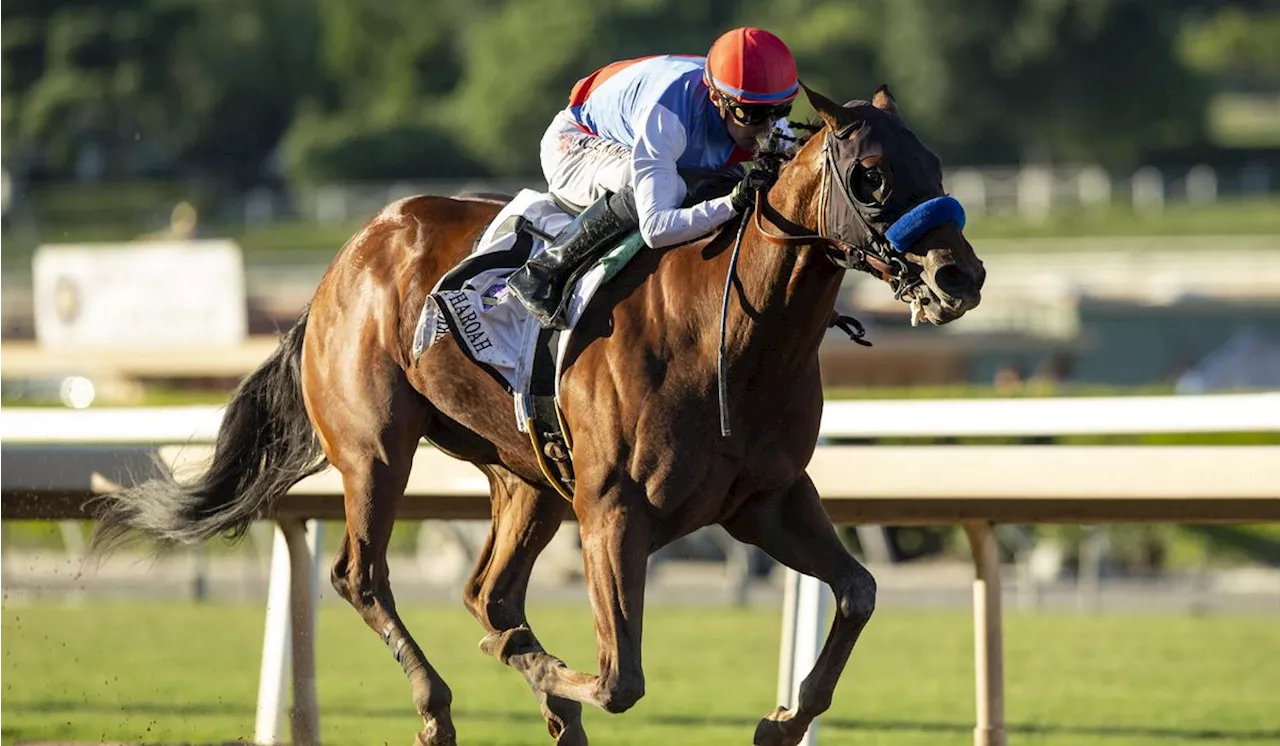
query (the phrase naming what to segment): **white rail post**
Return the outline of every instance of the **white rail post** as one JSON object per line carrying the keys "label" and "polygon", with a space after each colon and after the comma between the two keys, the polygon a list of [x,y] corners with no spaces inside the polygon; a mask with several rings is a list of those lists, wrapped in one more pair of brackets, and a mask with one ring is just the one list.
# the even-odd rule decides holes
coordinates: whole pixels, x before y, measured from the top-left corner
{"label": "white rail post", "polygon": [[303,521],[283,518],[277,522],[272,554],[254,742],[263,745],[283,743],[282,729],[286,678],[291,669],[293,674],[292,743],[296,746],[308,746],[319,743],[318,707],[315,690],[315,665],[314,644],[315,606],[321,569],[319,550],[322,542],[322,524],[318,521]]}
{"label": "white rail post", "polygon": [[281,719],[285,698],[285,681],[288,670],[288,653],[287,646],[290,634],[289,594],[289,553],[284,527],[278,523],[275,528],[269,577],[268,594],[254,738],[254,743],[263,746],[282,743]]}
{"label": "white rail post", "polygon": [[[785,577],[784,612],[779,675],[778,701],[792,710],[798,705],[800,686],[813,667],[826,639],[826,622],[830,601],[828,589],[821,581],[788,568]],[[799,746],[818,746],[817,732],[819,720],[815,719]]]}
{"label": "white rail post", "polygon": [[795,628],[797,612],[796,606],[799,578],[799,574],[789,568],[784,568],[784,587],[783,610],[777,693],[777,701],[779,705],[790,706],[792,702],[793,685],[792,680],[796,657],[796,632]]}
{"label": "white rail post", "polygon": [[964,527],[970,543],[976,570],[973,588],[974,596],[974,618],[976,706],[975,746],[1005,746],[1003,667],[1000,570],[994,527],[990,522],[966,523]]}

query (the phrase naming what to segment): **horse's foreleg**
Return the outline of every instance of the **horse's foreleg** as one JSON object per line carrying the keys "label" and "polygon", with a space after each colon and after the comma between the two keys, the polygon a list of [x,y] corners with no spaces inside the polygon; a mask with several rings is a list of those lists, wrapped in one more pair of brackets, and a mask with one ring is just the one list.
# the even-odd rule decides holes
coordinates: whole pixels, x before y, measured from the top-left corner
{"label": "horse's foreleg", "polygon": [[[536,669],[538,660],[554,665],[560,662],[547,654],[530,629],[525,612],[526,592],[535,561],[556,534],[569,507],[567,502],[552,490],[533,486],[504,470],[489,466],[488,471],[492,494],[492,523],[488,537],[474,572],[464,588],[464,601],[468,609],[489,632],[481,643],[482,650],[523,671]],[[560,746],[586,746],[587,740],[581,724],[581,703],[549,695],[535,688],[549,732]]]}
{"label": "horse's foreleg", "polygon": [[544,653],[522,660],[514,656],[510,663],[523,671],[535,689],[552,695],[593,705],[612,713],[620,713],[632,707],[644,694],[644,679],[641,664],[641,642],[643,605],[650,536],[649,520],[642,510],[620,500],[621,489],[616,488],[607,494],[593,493],[590,502],[577,511],[581,525],[586,581],[593,613],[599,653],[599,676],[576,671]]}
{"label": "horse's foreleg", "polygon": [[874,611],[876,586],[871,574],[845,550],[821,504],[811,480],[805,475],[789,489],[748,502],[725,524],[725,528],[738,539],[758,546],[780,562],[796,571],[819,579],[831,586],[838,602],[832,628],[813,668],[801,685],[795,711],[780,707],[759,723],[754,742],[758,746],[793,746],[801,740],[814,718],[830,707],[834,689],[858,638]]}

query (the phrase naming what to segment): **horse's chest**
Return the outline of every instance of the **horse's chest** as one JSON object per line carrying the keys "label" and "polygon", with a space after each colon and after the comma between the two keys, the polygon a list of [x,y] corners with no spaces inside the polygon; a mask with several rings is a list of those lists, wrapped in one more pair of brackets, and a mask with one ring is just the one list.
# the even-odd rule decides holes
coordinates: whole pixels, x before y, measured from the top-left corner
{"label": "horse's chest", "polygon": [[743,462],[737,482],[745,491],[756,492],[787,488],[800,478],[805,469],[808,459],[804,449],[798,449],[793,446],[778,445],[753,450]]}

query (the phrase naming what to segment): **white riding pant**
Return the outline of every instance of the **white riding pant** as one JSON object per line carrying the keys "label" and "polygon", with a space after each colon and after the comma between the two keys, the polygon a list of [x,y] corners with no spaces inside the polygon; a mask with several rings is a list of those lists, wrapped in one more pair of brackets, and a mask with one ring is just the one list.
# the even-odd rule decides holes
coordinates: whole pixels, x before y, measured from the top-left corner
{"label": "white riding pant", "polygon": [[559,199],[578,209],[583,209],[603,197],[606,191],[617,193],[632,183],[632,153],[630,148],[605,138],[591,135],[582,130],[567,110],[562,110],[553,119],[540,142],[540,161],[550,192]]}

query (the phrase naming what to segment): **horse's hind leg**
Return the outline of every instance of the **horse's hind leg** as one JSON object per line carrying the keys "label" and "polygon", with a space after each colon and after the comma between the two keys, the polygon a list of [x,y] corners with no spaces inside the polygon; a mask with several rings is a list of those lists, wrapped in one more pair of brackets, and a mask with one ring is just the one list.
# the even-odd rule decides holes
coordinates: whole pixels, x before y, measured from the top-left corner
{"label": "horse's hind leg", "polygon": [[377,365],[342,389],[308,400],[329,461],[342,473],[345,496],[346,529],[330,575],[333,585],[389,647],[411,684],[413,701],[425,724],[415,741],[422,746],[454,746],[456,737],[450,711],[452,695],[448,686],[434,670],[398,615],[390,585],[386,555],[398,501],[403,497],[428,406],[408,384],[399,370]]}
{"label": "horse's hind leg", "polygon": [[[499,467],[485,467],[491,485],[493,518],[488,538],[474,572],[464,588],[464,600],[468,609],[490,633],[481,643],[482,650],[525,672],[532,658],[550,659],[530,629],[525,612],[526,591],[536,558],[556,534],[569,507],[568,503],[551,489],[534,486]],[[548,730],[560,746],[586,746],[587,740],[581,724],[581,703],[549,695],[536,689]]]}
{"label": "horse's hind leg", "polygon": [[876,586],[871,574],[847,552],[839,540],[810,479],[806,475],[788,489],[748,502],[724,526],[739,540],[757,545],[781,563],[799,572],[819,579],[831,586],[838,602],[832,628],[812,670],[801,685],[795,711],[780,707],[759,723],[753,743],[759,746],[793,746],[800,742],[813,719],[830,707],[834,689],[858,638],[874,611]]}

